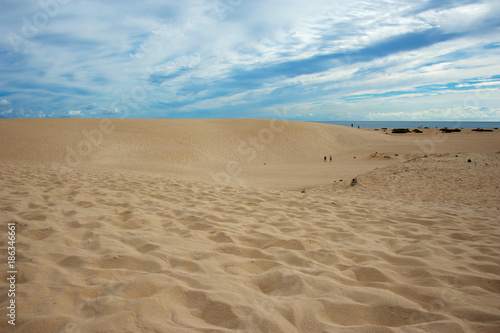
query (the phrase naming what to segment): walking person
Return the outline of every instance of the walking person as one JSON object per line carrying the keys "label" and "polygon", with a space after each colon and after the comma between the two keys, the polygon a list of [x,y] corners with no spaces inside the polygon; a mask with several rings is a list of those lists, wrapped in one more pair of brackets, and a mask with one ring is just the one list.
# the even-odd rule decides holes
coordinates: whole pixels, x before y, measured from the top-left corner
{"label": "walking person", "polygon": [[326,162],[327,158],[328,157],[324,156],[324,162]]}
{"label": "walking person", "polygon": [[330,162],[332,162],[332,155],[330,155]]}

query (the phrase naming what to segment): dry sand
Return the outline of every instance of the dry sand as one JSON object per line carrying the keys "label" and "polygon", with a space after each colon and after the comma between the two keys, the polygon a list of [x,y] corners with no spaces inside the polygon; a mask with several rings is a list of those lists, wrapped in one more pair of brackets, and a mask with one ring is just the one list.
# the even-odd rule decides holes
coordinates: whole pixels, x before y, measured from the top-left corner
{"label": "dry sand", "polygon": [[[0,197],[2,266],[0,304],[3,310],[0,331],[35,332],[500,332],[500,131],[479,134],[465,129],[461,133],[443,134],[431,129],[421,134],[394,135],[372,130],[360,130],[330,125],[272,120],[133,120],[55,119],[47,120],[0,120]],[[17,222],[16,327],[7,324],[7,289],[6,274],[7,222]],[[332,154],[333,162],[323,162],[323,156]],[[356,176],[359,183],[352,187],[349,183]]]}

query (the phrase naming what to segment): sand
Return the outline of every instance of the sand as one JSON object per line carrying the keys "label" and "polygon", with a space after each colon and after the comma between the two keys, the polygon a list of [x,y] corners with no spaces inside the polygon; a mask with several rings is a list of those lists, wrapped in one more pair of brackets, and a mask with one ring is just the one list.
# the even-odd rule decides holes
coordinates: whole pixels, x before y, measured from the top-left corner
{"label": "sand", "polygon": [[[1,220],[0,245],[3,255],[0,307],[4,309],[0,327],[1,332],[422,332],[500,332],[500,131],[478,133],[468,130],[444,135],[432,128],[421,134],[387,134],[381,130],[360,130],[331,125],[275,120],[154,120],[46,119],[42,120],[0,120],[0,208]],[[7,222],[16,222],[16,326],[7,324]],[[322,161],[332,153],[333,161]]]}

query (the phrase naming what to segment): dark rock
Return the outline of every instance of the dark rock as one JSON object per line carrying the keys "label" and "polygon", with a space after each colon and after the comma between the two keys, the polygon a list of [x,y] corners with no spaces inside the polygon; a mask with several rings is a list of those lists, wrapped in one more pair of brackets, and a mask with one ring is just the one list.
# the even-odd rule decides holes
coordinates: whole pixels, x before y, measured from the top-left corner
{"label": "dark rock", "polygon": [[355,179],[352,179],[351,186],[354,186],[358,184],[358,182],[357,178],[353,178]]}

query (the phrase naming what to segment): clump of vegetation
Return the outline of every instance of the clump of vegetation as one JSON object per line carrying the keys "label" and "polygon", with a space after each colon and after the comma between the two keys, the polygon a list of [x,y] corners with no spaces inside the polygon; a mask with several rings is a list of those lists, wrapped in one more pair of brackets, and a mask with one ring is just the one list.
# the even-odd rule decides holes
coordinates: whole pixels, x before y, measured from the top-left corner
{"label": "clump of vegetation", "polygon": [[450,129],[446,127],[445,128],[441,128],[440,131],[444,133],[450,133],[457,132],[461,132],[461,129],[456,128],[454,129]]}
{"label": "clump of vegetation", "polygon": [[475,129],[472,129],[472,131],[481,132],[493,132],[493,130],[489,129],[484,129],[479,128]]}
{"label": "clump of vegetation", "polygon": [[424,132],[418,129],[415,129],[411,132],[418,133],[422,133]]}
{"label": "clump of vegetation", "polygon": [[399,134],[410,133],[410,130],[407,128],[396,128],[392,130],[392,134],[393,133]]}

